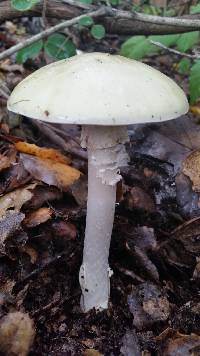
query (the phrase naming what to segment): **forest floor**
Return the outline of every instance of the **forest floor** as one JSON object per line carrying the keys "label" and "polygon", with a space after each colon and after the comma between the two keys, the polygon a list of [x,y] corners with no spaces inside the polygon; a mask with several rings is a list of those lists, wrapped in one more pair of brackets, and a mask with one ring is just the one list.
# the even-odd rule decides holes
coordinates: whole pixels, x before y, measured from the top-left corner
{"label": "forest floor", "polygon": [[[80,128],[55,125],[37,125],[31,120],[8,115],[6,104],[8,94],[21,79],[42,65],[42,60],[29,60],[25,66],[19,65],[8,59],[0,63],[0,76],[4,83],[0,93],[0,265],[0,341],[8,334],[10,338],[2,348],[2,354],[17,353],[14,347],[26,348],[26,341],[23,336],[20,347],[13,344],[17,333],[13,323],[23,330],[27,323],[17,323],[17,318],[28,313],[34,324],[29,320],[30,335],[36,332],[30,355],[136,356],[161,355],[175,356],[200,355],[200,295],[199,282],[200,260],[200,213],[198,189],[200,182],[198,164],[200,158],[199,145],[199,118],[190,113],[184,117],[163,124],[139,125],[129,128],[131,142],[126,146],[130,156],[129,167],[122,167],[122,183],[118,188],[118,197],[110,253],[110,266],[114,272],[111,281],[111,293],[109,309],[99,313],[91,312],[83,314],[80,308],[80,290],[78,276],[82,258],[85,224],[87,188],[87,155],[79,146]],[[185,77],[177,73],[175,65],[177,58],[168,53],[144,60],[174,79],[188,91]],[[73,183],[65,177],[62,168],[66,163],[83,173],[81,178]],[[24,314],[15,314],[15,321],[8,318],[16,310]],[[48,151],[44,148],[53,148],[57,151]]]}

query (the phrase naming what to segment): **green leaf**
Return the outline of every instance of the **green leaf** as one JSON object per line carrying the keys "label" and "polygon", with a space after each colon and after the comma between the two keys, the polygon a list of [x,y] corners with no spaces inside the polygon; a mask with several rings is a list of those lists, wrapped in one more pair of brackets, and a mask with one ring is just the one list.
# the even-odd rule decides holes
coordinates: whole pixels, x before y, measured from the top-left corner
{"label": "green leaf", "polygon": [[190,9],[190,14],[195,14],[200,13],[200,4],[196,4],[198,5],[191,6]]}
{"label": "green leaf", "polygon": [[101,38],[105,37],[105,29],[103,25],[97,24],[95,25],[93,25],[91,29],[91,33],[94,38],[97,39],[103,39]]}
{"label": "green leaf", "polygon": [[190,103],[193,104],[199,99],[200,95],[200,60],[198,60],[192,67],[190,73],[189,80],[190,98]]}
{"label": "green leaf", "polygon": [[80,0],[80,2],[87,4],[92,4],[93,2],[93,0]]}
{"label": "green leaf", "polygon": [[29,46],[22,49],[18,51],[16,58],[17,63],[21,64],[26,62],[28,58],[29,59],[33,59],[36,58],[39,54],[43,46],[43,41],[41,40],[39,41],[38,41]]}
{"label": "green leaf", "polygon": [[120,54],[126,57],[134,59],[141,59],[145,56],[148,44],[145,36],[133,36],[123,43],[121,47]]}
{"label": "green leaf", "polygon": [[149,55],[155,54],[161,51],[161,49],[155,45],[151,44],[151,40],[165,45],[166,46],[170,46],[174,45],[179,37],[179,35],[162,35],[158,36],[154,35],[155,36],[144,37],[146,36],[134,36],[130,38],[122,45],[121,50],[121,54],[127,57],[139,60]]}
{"label": "green leaf", "polygon": [[11,3],[12,7],[19,11],[23,11],[31,9],[35,4],[39,3],[39,0],[11,0]]}
{"label": "green leaf", "polygon": [[62,34],[56,33],[51,35],[50,35],[45,43],[44,48],[46,53],[50,56],[58,60],[68,58],[73,56],[76,55],[76,48],[73,42],[70,40],[65,36]]}
{"label": "green leaf", "polygon": [[114,6],[118,6],[120,2],[120,0],[110,0],[111,5]]}
{"label": "green leaf", "polygon": [[94,22],[92,17],[88,16],[86,16],[82,17],[79,21],[79,24],[82,26],[91,26]]}
{"label": "green leaf", "polygon": [[148,39],[153,41],[158,42],[168,47],[170,47],[176,44],[176,43],[180,36],[179,34],[174,34],[170,35],[153,35],[148,37]]}
{"label": "green leaf", "polygon": [[182,52],[186,52],[187,50],[191,48],[198,42],[199,38],[199,31],[195,31],[193,32],[189,32],[181,34],[177,42],[177,49]]}
{"label": "green leaf", "polygon": [[184,75],[189,74],[191,63],[189,59],[187,58],[183,58],[183,60],[182,58],[178,64],[178,71],[179,73]]}

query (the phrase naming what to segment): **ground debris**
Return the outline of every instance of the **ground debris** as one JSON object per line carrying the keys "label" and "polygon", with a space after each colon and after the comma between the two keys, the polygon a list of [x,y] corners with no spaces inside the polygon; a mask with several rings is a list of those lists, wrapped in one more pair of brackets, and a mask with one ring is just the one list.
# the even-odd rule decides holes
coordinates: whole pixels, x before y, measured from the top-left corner
{"label": "ground debris", "polygon": [[26,154],[20,154],[20,158],[26,170],[30,173],[32,177],[49,185],[55,186],[62,190],[66,191],[71,184],[78,180],[81,174],[78,170],[65,164],[57,162],[53,160],[49,159],[43,159],[33,156]]}
{"label": "ground debris", "polygon": [[5,355],[9,355],[24,356],[28,355],[29,351],[34,339],[35,335],[34,325],[33,322],[27,314],[20,312],[12,312],[3,317],[0,321],[0,351],[4,352]]}
{"label": "ground debris", "polygon": [[6,255],[6,240],[13,235],[16,231],[20,229],[21,223],[23,220],[25,216],[23,213],[18,212],[8,211],[0,221],[0,254],[4,255],[5,253]]}
{"label": "ground debris", "polygon": [[29,228],[31,228],[41,224],[44,223],[50,219],[51,219],[53,213],[52,209],[44,207],[43,208],[39,208],[38,210],[32,212],[27,215],[23,222],[23,225]]}
{"label": "ground debris", "polygon": [[32,195],[32,194],[31,190],[35,188],[37,184],[38,183],[32,183],[22,188],[19,188],[11,192],[4,195],[5,196],[0,197],[0,217],[3,217],[7,211],[8,209],[13,208],[13,209],[15,212],[19,212],[21,208],[27,201],[31,199]]}
{"label": "ground debris", "polygon": [[141,352],[137,336],[134,330],[127,330],[125,334],[122,339],[122,346],[120,350],[123,356],[141,356]]}
{"label": "ground debris", "polygon": [[182,334],[177,331],[170,328],[167,328],[163,333],[157,337],[157,341],[158,341],[160,345],[160,349],[158,353],[159,356],[163,355],[170,356],[175,356],[180,355],[189,356],[193,355],[194,356],[198,356],[200,351],[200,336],[195,334],[187,335]]}
{"label": "ground debris", "polygon": [[170,304],[167,298],[164,294],[161,288],[149,282],[146,282],[134,287],[132,291],[128,296],[128,303],[130,310],[133,315],[133,325],[139,330],[145,329],[149,327],[154,323],[167,320],[170,314]]}

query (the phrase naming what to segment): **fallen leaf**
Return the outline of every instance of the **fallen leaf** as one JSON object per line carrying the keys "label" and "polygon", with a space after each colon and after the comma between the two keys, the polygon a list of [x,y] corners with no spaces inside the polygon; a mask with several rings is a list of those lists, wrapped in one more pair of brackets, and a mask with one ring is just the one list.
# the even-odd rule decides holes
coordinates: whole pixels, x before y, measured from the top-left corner
{"label": "fallen leaf", "polygon": [[34,144],[30,144],[26,142],[20,141],[15,144],[16,149],[20,152],[36,156],[43,159],[50,159],[57,162],[65,164],[69,164],[71,161],[69,157],[63,155],[62,153],[55,149],[50,148],[40,147]]}
{"label": "fallen leaf", "polygon": [[11,148],[4,154],[0,154],[0,171],[1,171],[9,167],[15,162],[16,158],[16,150],[12,148]]}
{"label": "fallen leaf", "polygon": [[15,212],[19,212],[24,203],[31,199],[32,195],[32,193],[30,190],[34,189],[37,184],[38,183],[33,183],[21,188],[17,189],[11,192],[6,194],[0,198],[0,218],[3,217],[8,209],[13,208],[13,209]]}
{"label": "fallen leaf", "polygon": [[139,344],[137,336],[134,330],[127,330],[125,334],[122,339],[122,346],[120,350],[123,356],[141,356],[141,353]]}
{"label": "fallen leaf", "polygon": [[34,325],[32,319],[30,319],[29,315],[21,312],[11,312],[1,319],[0,328],[0,351],[5,353],[5,355],[11,355],[24,356],[28,355],[31,346],[33,342],[35,336],[35,332]]}
{"label": "fallen leaf", "polygon": [[25,168],[34,178],[43,182],[49,185],[57,186],[60,190],[67,190],[69,186],[79,179],[81,172],[74,168],[62,163],[56,162],[52,160],[48,159],[43,159],[29,155],[25,154],[21,154],[20,157],[23,163]]}
{"label": "fallen leaf", "polygon": [[33,248],[27,245],[22,246],[20,249],[23,253],[24,252],[30,256],[31,263],[34,264],[35,264],[38,258],[38,254],[36,250]]}
{"label": "fallen leaf", "polygon": [[200,150],[197,150],[193,152],[188,156],[187,157],[183,163],[183,173],[188,176],[192,182],[193,186],[193,190],[200,192]]}
{"label": "fallen leaf", "polygon": [[44,203],[49,202],[56,200],[58,200],[62,198],[62,192],[58,189],[56,187],[43,185],[42,184],[38,186],[32,191],[33,195],[31,199],[25,204],[25,208],[28,209],[37,209],[41,207]]}
{"label": "fallen leaf", "polygon": [[51,219],[53,213],[52,209],[44,207],[42,208],[40,208],[37,210],[28,214],[24,220],[23,223],[26,227],[31,228],[41,224]]}
{"label": "fallen leaf", "polygon": [[153,200],[150,195],[141,188],[137,186],[135,186],[128,190],[127,194],[125,196],[125,205],[126,205],[128,209],[132,210],[133,209],[141,209],[150,213],[155,212],[156,208],[154,203]]}
{"label": "fallen leaf", "polygon": [[193,105],[195,106],[190,106],[190,111],[194,114],[198,116],[200,116],[200,106],[199,106]]}
{"label": "fallen leaf", "polygon": [[163,332],[156,338],[159,343],[161,344],[160,351],[158,354],[160,356],[164,355],[169,356],[176,356],[180,355],[189,356],[198,356],[199,354],[200,342],[200,336],[195,334],[188,335],[182,334],[177,331],[170,328],[168,328]]}
{"label": "fallen leaf", "polygon": [[163,321],[167,320],[170,314],[170,305],[167,299],[160,288],[154,284],[149,282],[145,282],[134,288],[132,292],[128,296],[128,303],[130,311],[134,315],[133,324],[136,328],[140,330],[146,327],[148,327],[157,322]]}
{"label": "fallen leaf", "polygon": [[94,349],[86,349],[83,354],[83,356],[105,356],[103,354],[98,351]]}
{"label": "fallen leaf", "polygon": [[77,234],[77,230],[75,225],[69,222],[61,221],[56,221],[54,222],[53,222],[52,226],[57,237],[65,238],[68,240],[73,240],[76,238]]}
{"label": "fallen leaf", "polygon": [[20,228],[21,223],[23,220],[25,216],[25,215],[19,212],[9,211],[4,215],[4,217],[0,219],[0,254],[4,254],[3,255],[6,253],[5,248],[5,243],[8,237],[10,237],[14,232]]}
{"label": "fallen leaf", "polygon": [[0,187],[0,194],[4,194],[6,192],[12,191],[17,188],[28,183],[31,179],[31,177],[27,171],[25,169],[22,163],[22,162],[19,161],[19,162],[11,166],[4,174]]}

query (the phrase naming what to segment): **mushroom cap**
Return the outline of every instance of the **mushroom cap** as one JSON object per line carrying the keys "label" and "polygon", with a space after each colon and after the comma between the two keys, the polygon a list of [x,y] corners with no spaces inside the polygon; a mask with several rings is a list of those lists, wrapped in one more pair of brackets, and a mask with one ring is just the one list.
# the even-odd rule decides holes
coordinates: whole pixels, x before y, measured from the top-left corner
{"label": "mushroom cap", "polygon": [[102,53],[89,53],[75,56],[69,59],[62,60],[43,67],[27,77],[16,86],[8,101],[8,110],[33,118],[54,123],[90,125],[105,125],[112,126],[133,124],[138,123],[162,121],[172,119],[184,114],[188,111],[188,101],[182,89],[172,80],[165,75],[146,64],[117,55],[113,55]]}

